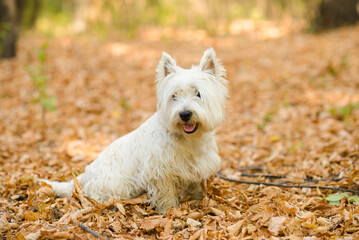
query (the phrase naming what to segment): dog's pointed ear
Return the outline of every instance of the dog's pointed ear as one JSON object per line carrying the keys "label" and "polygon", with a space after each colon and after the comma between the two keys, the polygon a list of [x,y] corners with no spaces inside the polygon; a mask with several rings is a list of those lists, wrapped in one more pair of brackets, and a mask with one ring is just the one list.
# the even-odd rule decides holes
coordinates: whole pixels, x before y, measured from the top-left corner
{"label": "dog's pointed ear", "polygon": [[216,56],[216,54],[213,48],[210,48],[206,50],[203,55],[199,66],[202,71],[206,71],[216,76],[216,77],[220,77],[224,74],[223,72],[223,68],[220,63]]}
{"label": "dog's pointed ear", "polygon": [[157,72],[157,79],[160,80],[164,78],[171,73],[175,72],[176,64],[175,60],[168,54],[164,52],[163,51],[161,59],[158,65],[156,70]]}

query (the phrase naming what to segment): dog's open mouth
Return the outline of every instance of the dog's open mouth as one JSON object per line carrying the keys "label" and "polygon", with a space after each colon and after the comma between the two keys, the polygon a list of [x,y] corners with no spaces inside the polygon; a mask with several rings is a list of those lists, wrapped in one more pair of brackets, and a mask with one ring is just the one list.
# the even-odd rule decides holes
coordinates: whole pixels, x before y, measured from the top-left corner
{"label": "dog's open mouth", "polygon": [[192,133],[196,132],[196,131],[198,128],[198,123],[194,124],[190,124],[189,123],[181,125],[183,126],[183,128],[184,132],[188,134],[192,134]]}

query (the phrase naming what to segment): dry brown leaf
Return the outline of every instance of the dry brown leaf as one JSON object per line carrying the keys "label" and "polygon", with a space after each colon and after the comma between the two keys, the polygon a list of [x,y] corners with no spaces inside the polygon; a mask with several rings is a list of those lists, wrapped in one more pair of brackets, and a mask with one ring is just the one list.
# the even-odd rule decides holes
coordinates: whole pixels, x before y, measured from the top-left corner
{"label": "dry brown leaf", "polygon": [[192,212],[188,214],[187,217],[190,218],[194,219],[195,220],[202,218],[203,215],[199,212]]}
{"label": "dry brown leaf", "polygon": [[120,233],[122,229],[122,226],[120,222],[118,221],[116,221],[110,224],[110,225],[113,229],[115,233]]}
{"label": "dry brown leaf", "polygon": [[26,239],[21,233],[17,233],[19,234],[16,234],[15,239],[16,240],[26,240]]}
{"label": "dry brown leaf", "polygon": [[172,224],[173,227],[177,229],[183,229],[185,226],[185,222],[177,218],[177,219],[174,220]]}
{"label": "dry brown leaf", "polygon": [[41,236],[41,232],[40,230],[33,233],[30,233],[27,235],[25,237],[26,240],[36,240],[40,238]]}
{"label": "dry brown leaf", "polygon": [[221,217],[225,217],[225,213],[222,211],[213,207],[210,208],[210,209],[212,213],[213,213],[217,216]]}
{"label": "dry brown leaf", "polygon": [[115,204],[118,209],[122,215],[125,215],[126,214],[126,210],[125,209],[121,203],[118,202]]}
{"label": "dry brown leaf", "polygon": [[167,239],[171,238],[171,229],[173,225],[173,220],[170,218],[163,218],[160,225],[164,228],[160,235],[161,235],[161,238]]}
{"label": "dry brown leaf", "polygon": [[234,236],[238,236],[238,234],[239,234],[242,227],[245,221],[246,220],[241,220],[232,225],[227,228],[228,232],[234,235]]}
{"label": "dry brown leaf", "polygon": [[187,218],[186,224],[189,226],[193,227],[197,227],[202,225],[201,222],[195,220],[190,218]]}
{"label": "dry brown leaf", "polygon": [[301,213],[298,217],[304,220],[310,220],[312,223],[315,219],[315,214],[312,212],[301,212]]}
{"label": "dry brown leaf", "polygon": [[23,214],[23,218],[28,221],[37,221],[39,218],[38,214],[39,215],[37,212],[25,211]]}
{"label": "dry brown leaf", "polygon": [[148,215],[147,211],[137,205],[134,205],[134,209],[138,212],[144,216],[147,216]]}
{"label": "dry brown leaf", "polygon": [[282,201],[281,203],[283,207],[286,211],[288,213],[294,215],[298,212],[300,211],[298,207],[289,203],[286,201]]}
{"label": "dry brown leaf", "polygon": [[89,198],[85,197],[82,185],[79,182],[77,178],[73,172],[73,179],[74,183],[73,196],[77,198],[80,201],[81,205],[83,208],[88,206],[90,205],[90,201],[86,200]]}
{"label": "dry brown leaf", "polygon": [[205,239],[205,229],[201,229],[199,230],[189,238],[189,240],[204,239]]}
{"label": "dry brown leaf", "polygon": [[268,231],[272,234],[276,236],[278,235],[280,231],[284,226],[284,222],[286,221],[286,217],[282,216],[280,217],[272,217],[269,222]]}
{"label": "dry brown leaf", "polygon": [[250,234],[251,234],[258,230],[258,228],[252,224],[248,224],[245,228],[245,229],[249,235]]}
{"label": "dry brown leaf", "polygon": [[146,204],[147,202],[147,195],[145,194],[142,195],[136,198],[124,200],[121,201],[121,203],[125,205],[128,204],[134,205],[141,204]]}
{"label": "dry brown leaf", "polygon": [[162,218],[164,218],[161,216],[150,216],[152,217],[147,217],[142,220],[140,227],[141,229],[147,232],[154,230],[156,227],[160,226]]}
{"label": "dry brown leaf", "polygon": [[44,200],[48,198],[49,197],[54,196],[54,193],[52,188],[47,186],[43,186],[45,187],[39,187],[41,188],[37,189],[35,193],[39,201]]}
{"label": "dry brown leaf", "polygon": [[0,232],[4,232],[10,229],[11,227],[6,217],[6,215],[7,214],[3,213],[0,219]]}

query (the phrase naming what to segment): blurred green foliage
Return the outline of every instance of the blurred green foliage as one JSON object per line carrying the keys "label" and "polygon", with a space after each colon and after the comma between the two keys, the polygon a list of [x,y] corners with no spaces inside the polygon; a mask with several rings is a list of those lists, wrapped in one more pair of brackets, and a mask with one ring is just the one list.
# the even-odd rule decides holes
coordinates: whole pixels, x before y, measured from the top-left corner
{"label": "blurred green foliage", "polygon": [[56,111],[56,97],[52,96],[48,94],[48,86],[47,84],[50,78],[47,73],[46,61],[48,57],[47,49],[48,47],[48,43],[44,42],[39,49],[36,50],[37,59],[39,64],[35,65],[25,66],[25,70],[26,70],[31,80],[35,87],[35,92],[36,96],[33,100],[34,103],[38,103],[41,107],[42,112],[41,116],[41,120],[40,131],[44,140],[46,137],[46,128],[47,130],[46,113],[49,111]]}
{"label": "blurred green foliage", "polygon": [[[181,1],[169,0],[83,0],[43,0],[37,13],[36,29],[49,35],[58,35],[71,32],[82,32],[86,29],[102,33],[115,29],[119,30],[129,37],[134,37],[141,26],[183,27],[190,27],[204,30],[212,34],[216,34],[221,28],[221,32],[228,32],[228,27],[231,22],[237,19],[251,19],[255,20],[276,19],[282,19],[290,17],[306,17],[311,6],[312,2],[319,2],[316,0],[292,0],[290,1],[282,0],[186,0]],[[30,26],[31,16],[31,12],[34,7],[32,1],[28,1],[25,5],[24,14],[23,25]]]}
{"label": "blurred green foliage", "polygon": [[350,118],[354,111],[355,110],[359,108],[359,104],[358,102],[354,102],[347,105],[339,107],[334,107],[329,110],[330,113],[335,116],[340,120],[347,121],[345,122],[349,121]]}
{"label": "blurred green foliage", "polygon": [[56,109],[55,102],[56,102],[56,98],[48,95],[47,92],[47,83],[49,79],[49,77],[46,73],[46,69],[45,62],[47,58],[47,47],[48,45],[45,41],[37,51],[37,58],[39,62],[39,65],[35,66],[36,65],[26,66],[25,68],[29,75],[31,80],[35,86],[38,95],[34,100],[34,102],[37,102],[41,104],[44,113],[46,110],[53,111]]}

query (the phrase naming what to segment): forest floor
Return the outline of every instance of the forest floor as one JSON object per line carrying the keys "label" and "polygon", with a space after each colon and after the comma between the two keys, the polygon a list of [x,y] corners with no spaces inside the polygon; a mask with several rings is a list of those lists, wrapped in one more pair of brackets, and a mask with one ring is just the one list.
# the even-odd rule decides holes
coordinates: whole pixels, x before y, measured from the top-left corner
{"label": "forest floor", "polygon": [[[133,239],[235,239],[359,239],[359,233],[359,95],[359,25],[315,35],[298,32],[283,35],[277,38],[265,36],[259,32],[221,37],[209,37],[198,31],[170,32],[172,38],[159,35],[161,31],[144,33],[143,37],[126,42],[85,37],[60,37],[49,39],[26,35],[19,41],[19,54],[15,60],[0,60],[0,235],[7,239],[94,239],[93,235],[77,226],[81,223],[107,238]],[[334,195],[337,191],[306,187],[302,188],[289,188],[230,182],[214,175],[208,183],[207,195],[202,201],[186,201],[163,216],[146,204],[146,195],[134,199],[121,201],[113,199],[106,203],[98,203],[83,196],[80,187],[76,188],[72,198],[56,198],[51,188],[36,183],[37,178],[65,181],[80,173],[112,141],[136,128],[156,111],[155,69],[163,50],[172,55],[180,66],[188,68],[193,64],[198,64],[204,50],[213,45],[228,74],[230,97],[226,107],[226,120],[218,127],[216,136],[222,160],[221,175],[232,179],[280,184],[303,185],[352,189],[353,193]],[[48,41],[48,57],[45,64],[49,80],[46,92],[57,99],[55,111],[46,112],[46,127],[42,118],[41,105],[35,100],[38,94],[25,68],[39,65],[36,51],[44,41]]]}

